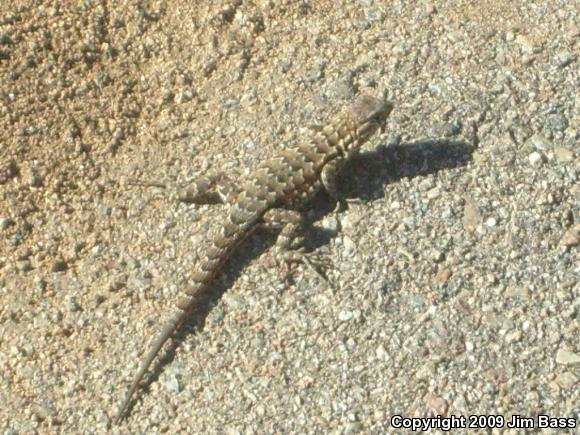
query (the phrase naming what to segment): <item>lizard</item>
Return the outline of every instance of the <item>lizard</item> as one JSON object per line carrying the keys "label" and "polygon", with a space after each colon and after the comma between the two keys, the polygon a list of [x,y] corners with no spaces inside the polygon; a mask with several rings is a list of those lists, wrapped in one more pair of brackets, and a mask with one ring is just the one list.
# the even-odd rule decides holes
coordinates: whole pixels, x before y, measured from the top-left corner
{"label": "lizard", "polygon": [[[310,139],[283,150],[279,155],[261,163],[238,189],[222,195],[215,191],[220,175],[202,177],[187,190],[182,190],[178,197],[183,200],[202,203],[228,201],[229,212],[222,226],[209,236],[206,248],[192,275],[192,285],[183,291],[178,300],[174,312],[153,341],[144,357],[116,416],[115,423],[119,423],[127,412],[133,396],[150,366],[163,346],[186,321],[193,311],[200,295],[209,291],[214,281],[240,244],[259,226],[279,230],[275,246],[286,262],[302,261],[306,263],[308,258],[299,242],[298,234],[303,224],[303,215],[295,208],[306,203],[318,190],[325,189],[337,202],[337,207],[342,203],[336,191],[336,175],[353,155],[357,154],[361,146],[371,138],[378,129],[384,131],[386,121],[394,105],[383,96],[379,98],[362,94],[349,108],[331,119],[329,123],[311,135]],[[133,183],[164,186],[156,183]]]}

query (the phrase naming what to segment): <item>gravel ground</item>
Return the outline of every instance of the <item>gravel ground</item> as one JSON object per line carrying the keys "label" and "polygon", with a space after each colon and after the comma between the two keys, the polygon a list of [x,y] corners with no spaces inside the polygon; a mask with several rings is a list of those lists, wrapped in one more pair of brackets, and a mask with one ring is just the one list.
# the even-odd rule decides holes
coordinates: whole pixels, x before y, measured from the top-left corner
{"label": "gravel ground", "polygon": [[[577,1],[304,1],[100,1],[90,2],[1,2],[0,17],[0,432],[4,433],[131,433],[396,432],[391,417],[502,415],[565,417],[577,425],[580,414],[580,296],[578,246],[580,241],[578,11]],[[201,314],[166,352],[147,388],[140,390],[130,416],[118,427],[111,422],[141,356],[173,307],[177,290],[186,284],[208,229],[224,220],[224,208],[180,204],[160,190],[126,186],[126,176],[182,184],[210,168],[249,170],[287,144],[306,138],[310,126],[321,123],[360,93],[376,94],[385,89],[396,106],[385,134],[377,136],[342,178],[341,194],[355,201],[337,216],[328,197],[315,198],[310,246],[329,260],[328,284],[299,266],[289,278],[270,264],[270,237],[258,233],[240,251]],[[492,432],[522,433],[505,425]]]}

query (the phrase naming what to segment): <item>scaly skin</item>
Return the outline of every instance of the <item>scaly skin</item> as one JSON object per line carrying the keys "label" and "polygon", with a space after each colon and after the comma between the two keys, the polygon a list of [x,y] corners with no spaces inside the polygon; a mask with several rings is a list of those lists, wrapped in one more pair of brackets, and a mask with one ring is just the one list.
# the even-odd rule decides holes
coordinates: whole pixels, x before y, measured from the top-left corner
{"label": "scaly skin", "polygon": [[[237,195],[230,202],[228,217],[220,230],[210,236],[204,255],[194,271],[192,286],[183,292],[177,303],[177,308],[153,342],[143,359],[116,417],[116,423],[122,420],[143,377],[164,344],[186,321],[196,306],[200,295],[210,291],[215,278],[221,272],[238,245],[247,238],[256,227],[262,224],[280,227],[284,224],[278,238],[277,245],[280,250],[287,251],[292,248],[293,239],[302,224],[301,214],[291,209],[305,202],[323,186],[336,199],[334,180],[335,174],[379,128],[383,128],[393,106],[385,100],[369,96],[361,96],[349,110],[336,117],[317,133],[313,134],[311,140],[283,151],[279,155],[260,164],[241,186]],[[188,199],[195,202],[196,195],[200,197],[206,194],[197,187],[195,196]],[[207,190],[212,184],[206,178],[200,185]]]}

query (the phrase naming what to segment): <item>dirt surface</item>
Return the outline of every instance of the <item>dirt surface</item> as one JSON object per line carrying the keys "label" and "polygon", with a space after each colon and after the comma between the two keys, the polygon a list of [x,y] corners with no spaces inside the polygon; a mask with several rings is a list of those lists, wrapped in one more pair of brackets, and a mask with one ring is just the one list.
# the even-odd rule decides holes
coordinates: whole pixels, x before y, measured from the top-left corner
{"label": "dirt surface", "polygon": [[[1,2],[0,7],[0,429],[1,433],[135,433],[394,432],[392,417],[497,415],[509,420],[513,414],[535,418],[542,413],[576,426],[580,417],[580,296],[578,246],[580,242],[578,8],[576,1],[261,1]],[[386,134],[378,136],[342,178],[341,194],[355,201],[338,216],[324,194],[314,202],[311,248],[330,259],[329,285],[302,267],[292,271],[292,280],[269,261],[269,236],[257,234],[240,250],[203,312],[167,351],[146,388],[139,391],[129,417],[118,427],[111,422],[143,353],[173,307],[178,289],[184,286],[209,228],[223,221],[225,208],[181,204],[161,190],[127,186],[127,177],[181,184],[210,169],[238,170],[245,175],[261,160],[308,136],[310,127],[320,124],[362,93],[378,94],[386,89],[395,106]]]}

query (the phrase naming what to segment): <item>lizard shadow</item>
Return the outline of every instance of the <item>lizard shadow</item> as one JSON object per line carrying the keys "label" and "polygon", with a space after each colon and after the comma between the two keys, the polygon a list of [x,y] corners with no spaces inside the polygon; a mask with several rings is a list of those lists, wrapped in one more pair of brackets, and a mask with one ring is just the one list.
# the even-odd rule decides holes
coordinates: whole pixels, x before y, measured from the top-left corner
{"label": "lizard shadow", "polygon": [[[346,199],[356,198],[364,203],[384,196],[384,186],[395,182],[403,178],[411,178],[436,173],[443,170],[464,166],[471,160],[475,146],[467,142],[443,140],[423,140],[415,142],[391,146],[381,145],[372,151],[362,152],[348,163],[350,170],[343,171],[338,180],[340,186],[349,186],[340,190],[340,194]],[[260,231],[259,237],[252,235],[238,249],[239,255],[229,261],[227,271],[221,278],[216,280],[210,291],[200,296],[199,303],[184,326],[176,332],[167,348],[153,365],[149,373],[142,383],[144,391],[159,378],[164,366],[172,362],[180,345],[192,332],[203,330],[210,313],[228,289],[232,287],[244,269],[270,247],[275,241],[275,234]],[[311,224],[334,210],[335,205],[326,193],[321,192],[312,199],[312,212],[306,214],[306,228],[307,232],[304,245],[308,252],[328,244],[331,238],[336,235],[336,231],[318,228]],[[134,398],[126,411],[131,412],[137,398]]]}
{"label": "lizard shadow", "polygon": [[[475,148],[473,144],[462,141],[438,140],[423,140],[415,142],[399,144],[392,146],[379,146],[375,150],[362,153],[354,158],[351,163],[356,169],[344,173],[342,182],[344,186],[352,186],[344,193],[345,197],[357,197],[363,201],[370,201],[384,196],[384,186],[398,181],[404,178],[412,178],[429,175],[442,171],[465,166],[472,160],[472,154]],[[361,184],[367,189],[360,189]],[[358,178],[358,182],[352,179]]]}
{"label": "lizard shadow", "polygon": [[[381,145],[370,151],[362,152],[351,159],[344,171],[339,175],[337,184],[342,187],[339,195],[346,200],[355,200],[363,202],[368,202],[385,196],[384,187],[405,178],[412,178],[429,175],[444,170],[465,166],[472,160],[472,156],[475,146],[465,141],[437,140],[423,140],[415,142],[398,144],[389,146]],[[310,221],[317,221],[333,210],[334,205],[326,193],[320,192],[313,200],[313,210]],[[336,233],[325,234],[322,232],[316,235],[323,235],[319,243],[316,236],[308,239],[305,244],[308,249],[315,249],[327,243]]]}

